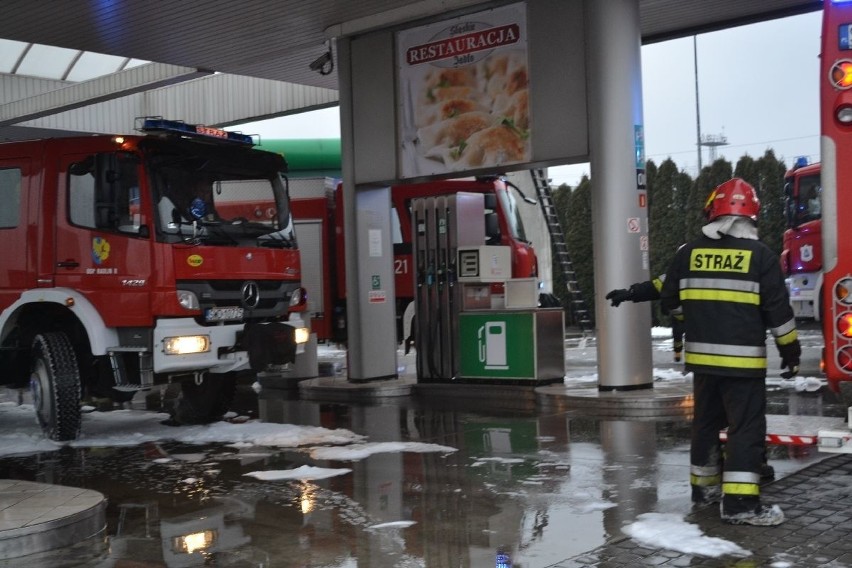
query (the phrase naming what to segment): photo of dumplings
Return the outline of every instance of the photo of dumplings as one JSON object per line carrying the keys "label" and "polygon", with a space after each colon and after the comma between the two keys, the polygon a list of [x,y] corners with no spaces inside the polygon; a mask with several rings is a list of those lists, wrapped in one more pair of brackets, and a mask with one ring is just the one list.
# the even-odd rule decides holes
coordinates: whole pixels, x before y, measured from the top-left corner
{"label": "photo of dumplings", "polygon": [[[501,15],[504,21],[486,23],[476,20],[436,25],[412,33],[408,44],[401,43],[400,96],[403,110],[401,140],[403,172],[410,175],[423,175],[502,166],[530,161],[530,109],[528,61],[525,41],[520,37],[525,13],[510,9]],[[486,37],[495,37],[500,32],[513,40],[495,48],[445,55],[458,46],[468,47]],[[442,51],[439,56],[433,56],[437,49]]]}

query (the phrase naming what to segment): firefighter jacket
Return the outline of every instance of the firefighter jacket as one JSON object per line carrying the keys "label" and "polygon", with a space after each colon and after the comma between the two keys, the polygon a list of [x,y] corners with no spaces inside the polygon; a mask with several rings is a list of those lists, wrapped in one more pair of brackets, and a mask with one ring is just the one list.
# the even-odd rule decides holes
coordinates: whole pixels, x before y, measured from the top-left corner
{"label": "firefighter jacket", "polygon": [[[631,285],[630,290],[633,295],[632,302],[640,302],[651,301],[660,299],[660,293],[667,274],[663,274],[652,280],[642,282]],[[683,322],[683,316],[681,308],[675,308],[668,311],[671,316],[679,322]]]}
{"label": "firefighter jacket", "polygon": [[716,240],[703,236],[678,249],[660,292],[662,308],[670,311],[681,305],[685,322],[685,369],[696,373],[731,376],[765,377],[767,368],[766,333],[767,327],[779,346],[797,341],[795,321],[778,256],[759,240],[726,236]]}

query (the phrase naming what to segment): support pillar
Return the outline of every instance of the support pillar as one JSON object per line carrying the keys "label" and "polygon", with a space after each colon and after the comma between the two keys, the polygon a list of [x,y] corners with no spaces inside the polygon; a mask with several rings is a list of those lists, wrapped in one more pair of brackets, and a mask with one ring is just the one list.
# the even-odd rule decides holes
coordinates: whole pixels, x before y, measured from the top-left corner
{"label": "support pillar", "polygon": [[348,380],[354,382],[398,378],[397,369],[395,294],[392,241],[390,233],[391,204],[389,187],[355,185],[352,78],[351,69],[351,39],[341,37],[337,42],[340,92],[341,149],[344,202],[344,227],[348,336]]}
{"label": "support pillar", "polygon": [[586,0],[585,5],[587,56],[594,259],[599,391],[614,391],[644,389],[653,387],[651,348],[651,310],[648,304],[627,302],[615,309],[604,298],[606,291],[649,279],[647,194],[644,183],[644,146],[641,73],[641,38],[638,0]]}

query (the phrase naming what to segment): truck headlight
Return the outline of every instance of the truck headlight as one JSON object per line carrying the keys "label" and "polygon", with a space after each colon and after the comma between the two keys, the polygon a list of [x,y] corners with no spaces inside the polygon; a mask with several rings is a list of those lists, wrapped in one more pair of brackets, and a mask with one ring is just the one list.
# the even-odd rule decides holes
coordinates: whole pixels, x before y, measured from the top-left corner
{"label": "truck headlight", "polygon": [[210,348],[210,338],[206,335],[201,335],[197,336],[189,336],[167,337],[163,339],[163,349],[165,354],[170,355],[180,355],[209,352]]}
{"label": "truck headlight", "polygon": [[306,327],[299,327],[295,329],[295,334],[294,336],[296,344],[300,344],[307,343],[309,339],[310,333],[310,329]]}
{"label": "truck headlight", "polygon": [[305,311],[307,304],[307,291],[304,287],[299,287],[293,291],[289,301],[289,309],[292,313],[292,311]]}
{"label": "truck headlight", "polygon": [[187,554],[202,552],[212,547],[217,542],[218,531],[213,530],[206,530],[195,533],[180,536],[172,538],[172,547],[175,552]]}
{"label": "truck headlight", "polygon": [[187,290],[178,290],[176,291],[178,302],[185,310],[200,310],[200,303],[195,293]]}

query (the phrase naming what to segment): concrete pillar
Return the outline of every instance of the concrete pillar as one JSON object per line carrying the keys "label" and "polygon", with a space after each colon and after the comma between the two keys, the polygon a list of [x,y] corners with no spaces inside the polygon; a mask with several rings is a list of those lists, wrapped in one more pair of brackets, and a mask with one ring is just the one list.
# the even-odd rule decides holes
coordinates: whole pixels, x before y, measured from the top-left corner
{"label": "concrete pillar", "polygon": [[650,306],[646,303],[635,304],[628,302],[615,309],[604,298],[606,291],[649,279],[647,197],[644,182],[644,154],[641,70],[639,0],[586,0],[585,5],[587,53],[592,201],[599,391],[652,388],[651,327]]}
{"label": "concrete pillar", "polygon": [[353,109],[350,38],[337,39],[341,135],[341,162],[344,196],[344,228],[348,333],[348,380],[355,382],[397,378],[397,365],[395,311],[395,287],[393,271],[393,252],[390,231],[391,204],[389,187],[355,187]]}

